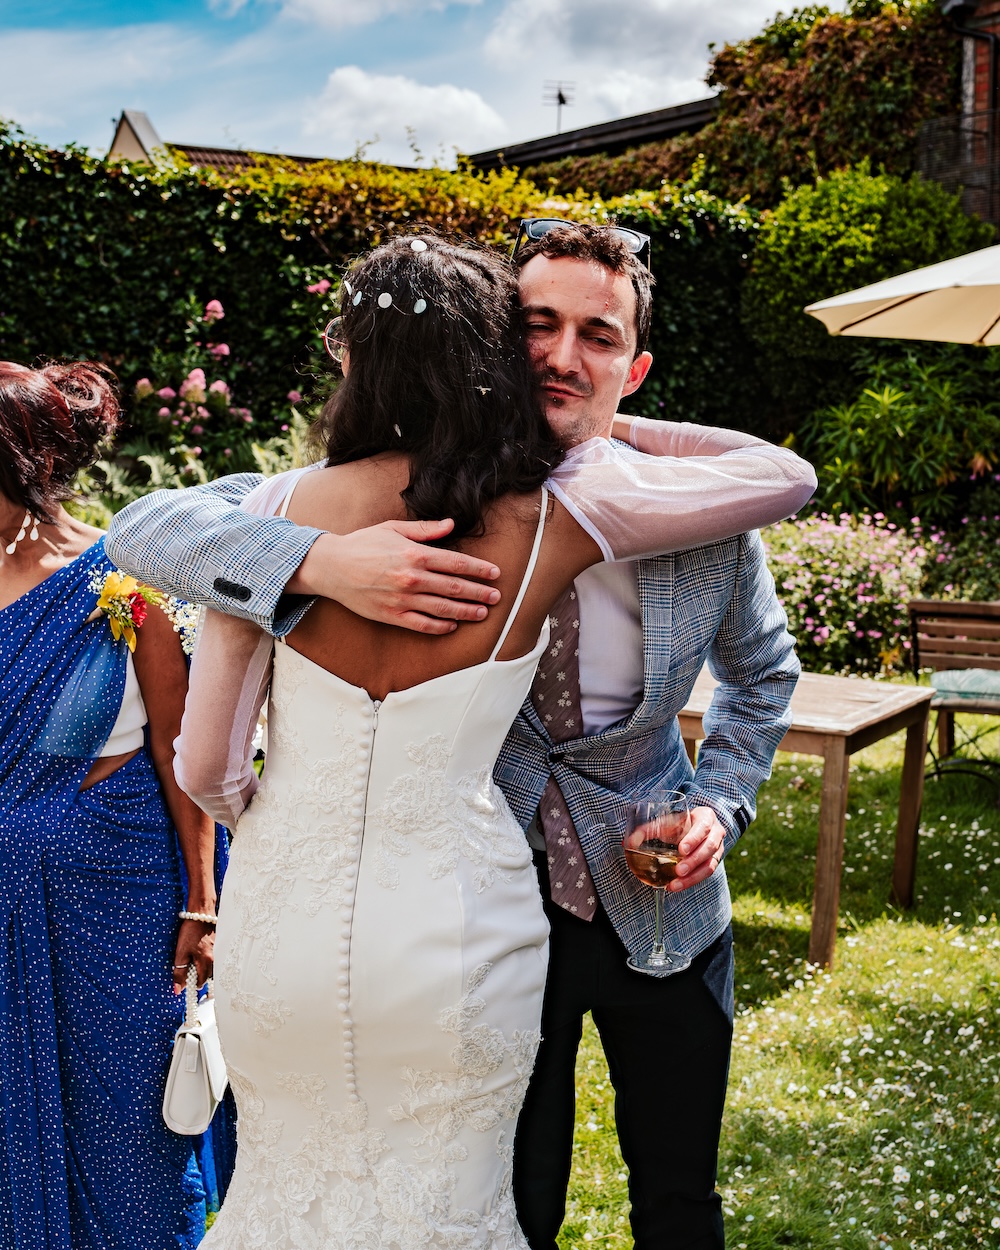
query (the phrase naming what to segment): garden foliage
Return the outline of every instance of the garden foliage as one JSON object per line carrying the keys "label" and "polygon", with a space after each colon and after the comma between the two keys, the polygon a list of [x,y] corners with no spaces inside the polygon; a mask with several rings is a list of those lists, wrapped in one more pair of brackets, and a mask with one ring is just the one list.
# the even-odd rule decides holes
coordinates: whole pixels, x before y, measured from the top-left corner
{"label": "garden foliage", "polygon": [[852,402],[814,412],[802,430],[802,444],[817,467],[820,483],[817,499],[831,512],[857,512],[873,506],[906,517],[916,514],[935,524],[951,527],[970,508],[985,512],[987,505],[972,502],[1000,462],[1000,355],[992,351],[955,345],[909,345],[896,355],[867,348],[860,357],[864,391]]}
{"label": "garden foliage", "polygon": [[881,513],[857,517],[824,515],[787,521],[763,532],[770,567],[804,669],[811,671],[873,674],[905,670],[909,651],[907,602],[920,596],[924,567],[940,536],[929,534],[926,546],[917,521],[912,535]]}
{"label": "garden foliage", "polygon": [[821,178],[813,185],[796,188],[761,222],[750,275],[742,290],[742,314],[745,325],[760,353],[759,365],[792,428],[812,407],[851,400],[864,389],[850,368],[871,341],[831,336],[820,322],[801,313],[807,304],[913,269],[984,247],[993,241],[993,228],[963,213],[959,197],[916,176],[904,179],[881,172],[874,174],[865,165]]}
{"label": "garden foliage", "polygon": [[705,129],[661,144],[648,144],[617,157],[568,158],[524,170],[538,184],[566,194],[582,190],[607,197],[686,178],[697,156],[707,159],[706,186],[721,197],[737,200],[747,196],[759,208],[777,205],[787,188],[868,159],[901,176],[915,170],[917,132],[924,121],[958,109],[958,73],[961,44],[936,0],[906,0],[889,4],[878,0],[850,0],[844,12],[832,12],[826,5],[809,5],[777,16],[757,37],[722,47],[714,56],[706,82],[720,92],[719,114]]}

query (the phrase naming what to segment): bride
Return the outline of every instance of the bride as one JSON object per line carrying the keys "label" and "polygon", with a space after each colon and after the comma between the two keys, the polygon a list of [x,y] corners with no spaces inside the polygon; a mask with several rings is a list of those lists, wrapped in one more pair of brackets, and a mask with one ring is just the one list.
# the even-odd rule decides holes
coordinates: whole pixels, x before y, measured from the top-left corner
{"label": "bride", "polygon": [[[534,395],[511,269],[496,256],[424,236],[385,243],[356,265],[343,285],[344,381],[327,408],[327,461],[265,482],[244,506],[342,534],[394,518],[453,516],[457,545],[503,569],[501,605],[482,623],[436,639],[364,619],[332,601],[318,601],[288,638],[276,644],[251,624],[209,612],[194,662],[177,763],[180,783],[206,810],[236,831],[215,950],[219,1025],[240,1116],[237,1171],[224,1206],[203,1244],[206,1250],[414,1250],[419,1247],[527,1250],[514,1213],[510,1182],[513,1133],[537,1048],[548,930],[525,836],[492,779],[492,768],[549,639],[548,610],[581,571],[602,559],[627,559],[693,544],[668,488],[677,483],[678,461],[626,453],[602,438],[564,452],[550,432]],[[757,473],[751,509],[740,474],[712,471],[713,506],[700,501],[697,542],[709,542],[785,516],[809,495],[793,472]],[[257,795],[251,737],[264,699],[269,698],[267,767]],[[788,454],[736,435],[757,465]]]}

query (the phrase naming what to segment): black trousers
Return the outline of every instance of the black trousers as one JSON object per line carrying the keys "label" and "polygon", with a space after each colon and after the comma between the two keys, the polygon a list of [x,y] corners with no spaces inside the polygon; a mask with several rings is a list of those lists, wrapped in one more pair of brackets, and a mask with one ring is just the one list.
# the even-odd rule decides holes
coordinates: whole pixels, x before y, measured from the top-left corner
{"label": "black trousers", "polygon": [[721,1200],[715,1189],[718,1147],[727,1081],[733,1022],[733,937],[729,928],[683,972],[661,980],[626,969],[627,953],[602,908],[591,923],[580,920],[550,902],[544,854],[535,857],[551,928],[549,969],[542,1018],[543,1039],[517,1128],[514,1153],[514,1191],[519,1221],[532,1250],[556,1250],[556,1238],[563,1220],[570,1172],[575,1109],[575,1064],[585,1012],[591,1012],[602,1042],[615,1094],[615,1118],[622,1154],[628,1170],[634,1250],[723,1250],[724,1236]]}

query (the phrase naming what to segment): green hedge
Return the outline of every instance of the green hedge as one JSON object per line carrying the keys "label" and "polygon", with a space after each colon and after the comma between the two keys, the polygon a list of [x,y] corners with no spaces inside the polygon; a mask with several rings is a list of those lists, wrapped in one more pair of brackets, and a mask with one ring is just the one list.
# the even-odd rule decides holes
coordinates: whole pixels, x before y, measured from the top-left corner
{"label": "green hedge", "polygon": [[[905,179],[882,172],[874,174],[866,166],[840,171],[794,190],[762,220],[751,273],[742,290],[742,319],[758,350],[761,369],[789,428],[794,430],[804,416],[817,407],[849,401],[859,394],[864,373],[853,370],[873,341],[830,336],[822,324],[801,312],[806,304],[910,270],[984,247],[994,240],[994,228],[964,213],[959,196],[916,176]],[[882,340],[878,349],[891,354],[901,349]]]}
{"label": "green hedge", "polygon": [[[751,349],[733,311],[756,229],[755,215],[691,188],[668,188],[607,203],[574,199],[554,204],[512,171],[483,176],[467,169],[405,171],[358,162],[324,162],[302,169],[269,161],[234,177],[180,167],[163,169],[94,160],[79,150],[49,151],[11,128],[0,128],[0,356],[28,362],[44,357],[87,357],[103,360],[119,373],[128,398],[141,378],[177,390],[192,367],[211,365],[210,379],[226,381],[235,405],[252,410],[255,435],[266,436],[288,420],[288,392],[299,391],[308,399],[326,384],[319,333],[333,306],[336,282],[350,259],[391,232],[423,226],[508,246],[520,216],[541,214],[606,219],[611,212],[654,234],[653,261],[658,280],[652,347],[657,358],[653,379],[636,400],[640,410],[757,427],[768,412],[756,402]],[[210,300],[222,301],[226,321],[199,334],[201,312]],[[156,423],[143,417],[131,434],[156,442]],[[206,361],[198,343],[226,344],[230,354]]]}

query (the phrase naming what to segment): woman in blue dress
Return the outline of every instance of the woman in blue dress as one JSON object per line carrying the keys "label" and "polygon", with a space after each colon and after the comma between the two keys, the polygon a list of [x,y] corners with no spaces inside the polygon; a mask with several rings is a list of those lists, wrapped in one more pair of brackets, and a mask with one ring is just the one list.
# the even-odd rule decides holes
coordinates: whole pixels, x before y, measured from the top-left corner
{"label": "woman in blue dress", "polygon": [[[178,919],[180,911],[214,918],[220,856],[214,824],[176,787],[171,766],[188,681],[181,641],[166,613],[137,596],[135,583],[119,584],[98,531],[75,520],[61,506],[78,471],[95,461],[98,445],[116,428],[118,407],[112,384],[99,367],[77,363],[34,369],[0,362],[0,1152],[0,1246],[9,1250],[194,1250],[205,1230],[206,1209],[216,1204],[232,1161],[229,1140],[208,1143],[171,1133],[162,1122],[161,1104],[171,1039],[182,1017],[181,989],[189,962],[196,963],[200,983],[211,973],[214,926],[208,920]],[[103,589],[110,613],[95,610]]]}

